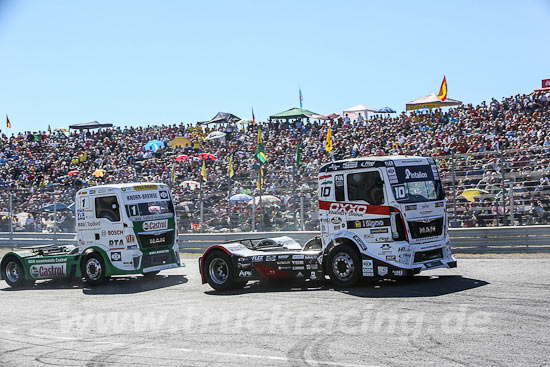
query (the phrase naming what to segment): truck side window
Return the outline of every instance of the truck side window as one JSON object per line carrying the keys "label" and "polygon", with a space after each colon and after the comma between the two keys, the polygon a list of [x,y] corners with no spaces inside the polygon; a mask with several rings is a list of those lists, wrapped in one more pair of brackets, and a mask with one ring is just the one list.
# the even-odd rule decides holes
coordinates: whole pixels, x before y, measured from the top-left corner
{"label": "truck side window", "polygon": [[372,205],[379,205],[384,203],[384,199],[383,182],[378,171],[372,171],[368,172],[364,172],[351,174],[347,174],[347,181],[348,199],[351,201],[363,200]]}
{"label": "truck side window", "polygon": [[116,196],[108,196],[104,197],[95,197],[95,210],[96,218],[105,218],[112,222],[116,222],[120,221],[120,213],[118,201]]}
{"label": "truck side window", "polygon": [[335,188],[335,200],[338,201],[345,201],[344,190],[344,176],[341,174],[337,175],[335,175],[335,184],[334,182]]}

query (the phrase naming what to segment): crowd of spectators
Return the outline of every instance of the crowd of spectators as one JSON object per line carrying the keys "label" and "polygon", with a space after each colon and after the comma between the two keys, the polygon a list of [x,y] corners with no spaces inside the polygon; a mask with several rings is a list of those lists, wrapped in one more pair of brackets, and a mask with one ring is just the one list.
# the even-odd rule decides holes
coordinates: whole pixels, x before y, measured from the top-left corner
{"label": "crowd of spectators", "polygon": [[[484,102],[476,106],[469,104],[443,111],[401,113],[397,116],[383,115],[362,116],[352,119],[347,115],[331,120],[277,120],[261,123],[266,157],[262,193],[277,196],[281,202],[264,204],[256,213],[257,230],[297,229],[301,197],[303,197],[305,229],[317,228],[316,203],[317,169],[321,163],[336,159],[361,156],[401,154],[431,156],[438,160],[446,189],[454,226],[495,225],[508,223],[512,196],[516,224],[548,222],[550,171],[550,129],[549,94],[534,93]],[[67,132],[57,131],[27,132],[9,136],[0,132],[0,212],[0,231],[7,229],[6,212],[9,208],[8,191],[11,195],[14,212],[19,215],[17,226],[30,230],[52,230],[55,221],[61,231],[74,231],[74,216],[70,210],[60,210],[55,218],[40,208],[55,201],[68,205],[72,204],[75,191],[82,187],[105,183],[153,181],[169,183],[176,198],[180,231],[199,231],[199,198],[203,197],[204,209],[203,230],[251,229],[252,206],[245,202],[229,204],[228,196],[238,193],[258,195],[256,150],[258,125],[202,125],[182,124],[139,127],[126,126],[110,129]],[[201,152],[213,153],[217,160],[207,160],[207,180],[199,188],[183,181],[200,181],[202,164],[198,157]],[[150,140],[162,140],[166,146],[154,152],[143,149]],[[325,151],[325,141],[329,124],[333,135],[333,150],[330,154]],[[214,130],[223,130],[227,134],[221,139],[206,140],[207,135]],[[177,137],[186,137],[191,146],[172,146],[171,141]],[[469,199],[459,195],[467,188],[480,190],[477,196]],[[297,143],[301,145],[302,166],[295,170]],[[234,177],[228,179],[228,156],[233,156]],[[184,153],[192,158],[176,162],[176,157]],[[92,174],[102,168],[106,173],[102,178]],[[514,195],[507,194],[510,187]]]}

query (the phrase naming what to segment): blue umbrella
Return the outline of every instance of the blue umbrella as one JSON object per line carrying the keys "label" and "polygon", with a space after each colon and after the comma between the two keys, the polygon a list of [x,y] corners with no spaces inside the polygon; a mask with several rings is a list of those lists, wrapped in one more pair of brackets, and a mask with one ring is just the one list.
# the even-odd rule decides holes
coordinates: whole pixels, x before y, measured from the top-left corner
{"label": "blue umbrella", "polygon": [[49,211],[53,212],[54,211],[58,211],[69,210],[69,207],[62,203],[59,202],[55,203],[55,208],[53,204],[42,207],[42,210],[45,211]]}
{"label": "blue umbrella", "polygon": [[389,107],[384,107],[379,109],[375,112],[378,113],[393,113],[397,112]]}
{"label": "blue umbrella", "polygon": [[152,140],[145,144],[145,150],[153,150],[151,151],[156,152],[160,149],[165,147],[165,145],[163,141],[157,140]]}
{"label": "blue umbrella", "polygon": [[229,200],[232,202],[249,202],[252,198],[251,196],[244,194],[236,194],[232,196],[231,196]]}

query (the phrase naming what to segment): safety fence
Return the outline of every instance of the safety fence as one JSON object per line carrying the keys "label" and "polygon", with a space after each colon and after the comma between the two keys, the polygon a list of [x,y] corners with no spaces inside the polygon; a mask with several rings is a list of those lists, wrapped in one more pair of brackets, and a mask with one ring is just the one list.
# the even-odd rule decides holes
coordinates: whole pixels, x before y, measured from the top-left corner
{"label": "safety fence", "polygon": [[[197,173],[196,162],[189,161],[175,166],[173,180],[144,173],[130,179],[141,182],[165,182],[170,185],[175,199],[179,233],[319,230],[318,217],[317,182],[318,163],[306,163],[297,171],[293,162],[287,162],[277,169],[265,167],[263,175],[263,185],[258,185],[259,171],[253,162],[247,162],[247,167],[237,170],[231,179],[226,174],[226,161],[208,162],[209,179],[203,183]],[[525,149],[455,154],[435,157],[446,193],[450,224],[452,228],[539,225],[550,224],[550,145]],[[49,182],[46,186],[31,189],[3,188],[0,192],[0,231],[10,232],[32,232],[69,233],[75,231],[74,195],[82,186]],[[117,183],[113,180],[96,183]]]}
{"label": "safety fence", "polygon": [[[449,229],[451,244],[455,253],[531,253],[550,252],[550,225],[542,225],[541,226],[489,227]],[[254,239],[270,237],[288,236],[303,244],[308,240],[321,233],[314,231],[287,231],[285,232],[255,232],[225,233],[179,234],[178,241],[181,251],[185,253],[203,253],[210,245],[245,239]],[[75,233],[62,233],[54,234],[17,232],[10,234],[3,231],[0,235],[0,247],[9,248],[48,244],[76,244]]]}

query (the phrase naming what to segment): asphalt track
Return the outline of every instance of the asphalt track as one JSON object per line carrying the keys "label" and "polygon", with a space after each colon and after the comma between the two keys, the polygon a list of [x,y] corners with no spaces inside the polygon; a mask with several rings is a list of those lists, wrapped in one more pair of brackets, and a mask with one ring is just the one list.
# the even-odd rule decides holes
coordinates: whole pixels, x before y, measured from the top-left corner
{"label": "asphalt track", "polygon": [[550,364],[550,259],[461,259],[457,269],[440,269],[424,273],[407,282],[367,282],[351,289],[337,290],[324,283],[265,284],[256,282],[241,291],[217,293],[200,283],[196,259],[186,259],[186,267],[163,272],[151,282],[139,277],[113,279],[106,285],[95,288],[83,287],[80,282],[40,281],[32,289],[12,290],[0,282],[1,327],[0,366],[58,365],[95,366],[131,365],[248,366],[516,366],[541,366]]}

